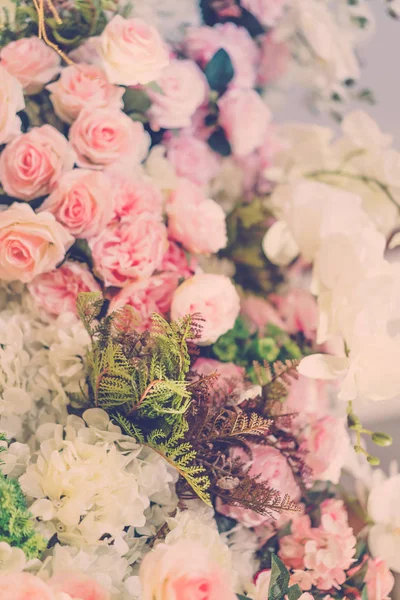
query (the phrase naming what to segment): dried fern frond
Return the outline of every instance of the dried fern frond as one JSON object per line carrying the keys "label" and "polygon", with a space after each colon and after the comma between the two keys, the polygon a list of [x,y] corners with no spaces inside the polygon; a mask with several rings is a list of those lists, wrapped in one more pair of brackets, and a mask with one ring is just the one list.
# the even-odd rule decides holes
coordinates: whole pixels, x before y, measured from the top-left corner
{"label": "dried fern frond", "polygon": [[252,510],[262,515],[272,517],[277,516],[273,513],[290,512],[297,512],[300,510],[297,504],[291,500],[287,493],[283,498],[278,491],[270,487],[264,482],[260,482],[257,478],[247,477],[231,490],[221,490],[219,495],[222,500],[227,503],[234,506],[239,506],[243,508]]}

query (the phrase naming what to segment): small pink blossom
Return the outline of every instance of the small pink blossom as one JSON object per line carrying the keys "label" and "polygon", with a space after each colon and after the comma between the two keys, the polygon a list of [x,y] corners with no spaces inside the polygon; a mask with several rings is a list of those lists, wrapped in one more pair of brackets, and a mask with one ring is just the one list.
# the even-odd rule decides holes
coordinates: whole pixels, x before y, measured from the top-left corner
{"label": "small pink blossom", "polygon": [[106,286],[113,286],[122,287],[130,280],[135,280],[150,277],[156,269],[160,267],[167,245],[167,234],[165,225],[156,217],[147,213],[142,213],[130,219],[124,218],[121,222],[109,225],[100,235],[90,239],[89,243],[92,253],[95,266],[95,271],[103,279]]}
{"label": "small pink blossom", "polygon": [[219,400],[223,400],[225,405],[227,397],[238,396],[245,390],[244,380],[245,374],[245,369],[232,363],[224,363],[213,359],[203,358],[198,358],[192,367],[192,372],[200,376],[207,376],[217,371],[219,377],[215,380],[210,388],[210,398],[211,402],[218,403]]}
{"label": "small pink blossom", "polygon": [[56,600],[54,593],[46,583],[37,577],[29,573],[21,572],[2,575],[0,575],[0,580],[1,600]]}
{"label": "small pink blossom", "polygon": [[332,416],[325,416],[317,420],[311,421],[308,426],[305,426],[302,432],[300,449],[305,452],[305,456],[306,464],[310,467],[314,481],[318,480],[338,483],[341,473],[349,448],[349,439],[345,419],[339,418]]}
{"label": "small pink blossom", "polygon": [[365,579],[367,586],[367,590],[368,600],[388,600],[390,593],[392,590],[395,582],[394,577],[384,560],[380,558],[371,559],[371,557],[368,561],[368,567]]}
{"label": "small pink blossom", "polygon": [[8,44],[1,50],[0,55],[1,64],[20,82],[26,94],[37,94],[43,89],[44,85],[56,76],[61,70],[60,64],[61,60],[58,54],[52,49],[41,39],[36,36],[27,38],[23,38],[13,41]]}
{"label": "small pink blossom", "polygon": [[139,572],[142,590],[142,600],[186,600],[190,599],[213,600],[238,600],[231,586],[229,575],[211,558],[210,553],[204,546],[197,542],[184,539],[171,545],[160,544],[153,550],[147,553],[141,564]]}
{"label": "small pink blossom", "polygon": [[286,328],[289,333],[294,334],[301,332],[308,340],[315,340],[319,317],[317,304],[315,298],[306,290],[298,288],[291,288],[287,294],[283,295],[279,295],[275,294],[270,296],[271,301],[276,305],[280,315],[286,325]]}
{"label": "small pink blossom", "polygon": [[274,27],[282,16],[287,0],[241,0],[241,5],[250,12],[264,25],[270,27]]}
{"label": "small pink blossom", "polygon": [[219,120],[231,145],[233,153],[238,156],[246,156],[261,146],[265,139],[271,118],[271,114],[267,106],[259,95],[255,90],[234,89],[225,93],[218,102],[218,106],[220,111]]}
{"label": "small pink blossom", "polygon": [[156,130],[163,128],[169,129],[189,127],[191,123],[191,118],[197,109],[204,103],[208,89],[207,82],[204,75],[197,65],[192,60],[180,60],[174,59],[162,72],[156,82],[160,88],[159,92],[149,89],[149,94],[152,104],[148,112],[152,128]]}
{"label": "small pink blossom", "polygon": [[150,83],[158,78],[162,71],[169,64],[169,54],[168,49],[156,28],[140,19],[131,18],[126,19],[117,14],[108,22],[99,39],[99,50],[105,71],[110,82],[117,85],[131,86]]}
{"label": "small pink blossom", "polygon": [[256,45],[245,28],[240,27],[230,22],[219,24],[213,27],[209,27],[205,26],[196,28],[192,27],[188,28],[184,42],[186,51],[189,57],[193,59],[203,67],[208,63],[217,51],[221,48],[225,50],[230,56],[234,69],[234,77],[230,85],[241,88],[252,88],[255,84],[257,64],[259,59],[259,51]]}
{"label": "small pink blossom", "polygon": [[213,274],[197,274],[190,278],[180,285],[174,294],[171,307],[171,317],[175,320],[189,314],[199,313],[205,319],[200,339],[195,341],[204,344],[212,344],[222,335],[234,326],[240,307],[240,300],[237,292],[229,277]]}
{"label": "small pink blossom", "polygon": [[168,217],[168,229],[170,237],[180,242],[189,251],[198,254],[215,253],[226,246],[227,238],[225,214],[221,206],[213,200],[206,198],[200,187],[188,180],[180,179],[176,188],[170,195],[168,199],[166,209]]}
{"label": "small pink blossom", "polygon": [[77,154],[78,158],[77,162],[79,166],[97,169],[101,169],[120,161],[131,161],[138,164],[144,159],[147,154],[149,146],[149,137],[141,123],[132,121],[128,116],[118,109],[98,108],[91,110],[82,110],[77,119],[72,125],[69,132],[69,139]]}
{"label": "small pink blossom", "polygon": [[73,573],[67,572],[69,573],[61,573],[52,577],[48,583],[49,587],[57,594],[63,593],[68,595],[71,600],[110,600],[111,596],[101,585],[94,580],[82,574]]}
{"label": "small pink blossom", "polygon": [[18,80],[14,77],[0,64],[0,143],[1,145],[9,142],[20,134],[21,126],[21,121],[17,113],[25,108],[25,104],[22,87]]}
{"label": "small pink blossom", "polygon": [[252,332],[258,331],[260,336],[264,336],[266,328],[270,323],[284,330],[286,329],[285,325],[273,305],[263,298],[253,295],[246,295],[243,299],[241,305],[241,314]]}
{"label": "small pink blossom", "polygon": [[73,150],[64,136],[53,127],[49,125],[32,128],[28,133],[21,135],[7,145],[0,155],[0,181],[7,194],[16,198],[29,201],[40,196],[49,194],[63,173],[73,168],[75,157]]}
{"label": "small pink blossom", "polygon": [[197,266],[195,258],[191,258],[189,262],[184,250],[175,242],[169,239],[168,243],[168,247],[163,257],[161,267],[161,271],[169,271],[177,273],[180,277],[187,278],[193,275]]}
{"label": "small pink blossom", "polygon": [[28,204],[14,203],[11,207],[0,213],[0,279],[7,281],[15,281],[30,282],[38,275],[53,270],[60,261],[64,258],[66,250],[73,242],[73,237],[57,222],[52,214],[48,212],[36,214]]}
{"label": "small pink blossom", "polygon": [[216,153],[212,151],[208,144],[204,141],[195,137],[189,133],[182,132],[179,136],[172,136],[165,142],[167,150],[167,156],[169,161],[174,168],[177,175],[187,179],[199,185],[207,185],[217,174],[219,169],[220,163]]}
{"label": "small pink blossom", "polygon": [[[260,481],[266,481],[271,488],[278,490],[283,495],[288,494],[293,501],[299,500],[301,493],[296,483],[291,469],[286,459],[279,450],[270,446],[264,446],[252,445],[251,449],[252,453],[251,466],[249,472],[249,476],[256,476],[260,475]],[[248,509],[228,505],[217,502],[217,510],[223,514],[238,521],[246,527],[254,527],[265,523],[272,518],[255,512]],[[239,449],[235,449],[232,454],[234,458],[239,458],[243,459],[247,462],[248,459],[243,450]]]}
{"label": "small pink blossom", "polygon": [[258,71],[258,81],[260,85],[264,86],[277,80],[285,74],[288,68],[290,57],[290,51],[288,45],[283,42],[275,41],[273,34],[265,34],[262,39],[261,52],[261,59]]}
{"label": "small pink blossom", "polygon": [[100,291],[100,285],[96,282],[87,265],[71,261],[66,261],[58,268],[50,272],[37,276],[29,285],[29,290],[31,294],[40,306],[44,308],[49,313],[58,315],[67,312],[76,313],[76,301],[79,293],[84,292],[89,292]]}
{"label": "small pink blossom", "polygon": [[102,232],[111,219],[113,209],[111,195],[112,197],[110,180],[101,172],[84,169],[74,169],[61,177],[58,184],[38,210],[46,210],[54,214],[56,218],[74,237],[87,239]]}
{"label": "small pink blossom", "polygon": [[154,275],[148,278],[129,283],[112,298],[110,305],[110,312],[117,310],[126,305],[132,306],[140,319],[138,330],[144,331],[150,327],[151,323],[151,314],[158,313],[165,317],[169,312],[173,295],[178,285],[179,278],[176,273],[166,272],[158,275]]}
{"label": "small pink blossom", "polygon": [[81,64],[79,67],[74,65],[65,67],[62,71],[59,79],[46,87],[51,92],[50,99],[53,105],[55,112],[59,118],[69,124],[76,120],[82,110],[92,108],[123,109],[123,104],[122,97],[124,92],[123,88],[115,86],[109,83],[103,71],[100,67],[93,65]]}
{"label": "small pink blossom", "polygon": [[111,203],[113,207],[113,218],[121,219],[133,215],[138,215],[144,213],[148,213],[161,218],[163,206],[163,198],[159,188],[155,185],[150,177],[126,174],[121,171],[113,170],[106,173],[110,179],[112,189],[111,198]]}

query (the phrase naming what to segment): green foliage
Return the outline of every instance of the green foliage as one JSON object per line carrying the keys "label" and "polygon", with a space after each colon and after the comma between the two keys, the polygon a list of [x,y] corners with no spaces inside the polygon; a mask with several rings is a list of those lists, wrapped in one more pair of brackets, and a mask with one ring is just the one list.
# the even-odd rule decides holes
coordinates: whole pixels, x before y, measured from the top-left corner
{"label": "green foliage", "polygon": [[217,127],[210,136],[207,141],[211,149],[222,156],[226,157],[231,155],[231,147],[229,142],[226,137],[224,130],[220,127]]}
{"label": "green foliage", "polygon": [[211,89],[216,91],[220,94],[224,93],[234,76],[234,68],[229,54],[221,47],[213,56],[206,66],[205,69],[205,74],[208,82]]}
{"label": "green foliage", "polygon": [[289,583],[290,575],[288,570],[282,561],[274,553],[271,558],[271,576],[268,596],[268,600],[283,600],[287,596],[288,600],[298,600],[302,594],[302,591],[297,583],[289,588]]}

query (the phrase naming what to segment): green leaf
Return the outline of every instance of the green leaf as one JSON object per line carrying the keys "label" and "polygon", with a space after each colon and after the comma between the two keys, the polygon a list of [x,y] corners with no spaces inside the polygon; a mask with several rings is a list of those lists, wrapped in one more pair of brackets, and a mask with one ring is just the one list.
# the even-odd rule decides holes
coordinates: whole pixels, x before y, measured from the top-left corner
{"label": "green leaf", "polygon": [[127,88],[123,96],[124,108],[124,112],[129,113],[145,113],[149,109],[151,105],[151,101],[149,97],[146,92],[140,89],[135,89]]}
{"label": "green leaf", "polygon": [[231,155],[231,148],[230,144],[227,139],[224,131],[221,127],[217,127],[208,139],[208,143],[211,148],[216,152],[221,155],[225,157]]}
{"label": "green leaf", "polygon": [[211,89],[216,91],[221,94],[226,90],[228,85],[233,78],[234,74],[234,69],[229,55],[225,50],[221,48],[214,55],[205,67],[205,74]]}
{"label": "green leaf", "polygon": [[298,600],[302,594],[302,591],[298,584],[295,584],[289,588],[287,593],[288,599],[289,600]]}
{"label": "green leaf", "polygon": [[368,596],[367,585],[364,585],[363,589],[362,587],[361,600],[368,600]]}
{"label": "green leaf", "polygon": [[288,570],[280,559],[273,553],[272,557],[271,568],[271,576],[268,596],[268,600],[283,600],[283,597],[287,594],[289,581],[290,576]]}
{"label": "green leaf", "polygon": [[236,594],[238,599],[239,600],[249,600],[248,596],[245,596],[241,594]]}

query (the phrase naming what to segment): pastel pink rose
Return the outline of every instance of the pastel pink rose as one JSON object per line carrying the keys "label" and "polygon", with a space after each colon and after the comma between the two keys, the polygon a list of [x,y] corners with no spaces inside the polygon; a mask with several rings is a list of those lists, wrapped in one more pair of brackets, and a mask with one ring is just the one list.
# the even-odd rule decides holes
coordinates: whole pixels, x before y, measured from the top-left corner
{"label": "pastel pink rose", "polygon": [[13,41],[8,44],[1,50],[0,55],[1,64],[20,82],[26,94],[37,94],[43,89],[44,85],[56,76],[61,70],[61,60],[58,54],[52,49],[41,39],[36,36],[27,38],[23,38]]}
{"label": "pastel pink rose", "polygon": [[304,428],[301,436],[302,440],[300,449],[305,452],[305,457],[306,463],[312,471],[314,481],[318,480],[338,483],[341,473],[349,448],[349,438],[346,425],[344,418],[337,418],[333,416],[323,416],[325,417],[312,421]]}
{"label": "pastel pink rose", "polygon": [[245,392],[245,385],[244,381],[245,375],[245,369],[232,363],[224,363],[217,360],[205,358],[198,358],[192,366],[193,373],[200,376],[206,376],[216,372],[220,375],[214,382],[210,388],[210,400],[215,403],[221,402],[225,405],[228,397],[236,396],[239,397],[241,392]]}
{"label": "pastel pink rose", "polygon": [[371,557],[368,561],[368,567],[365,579],[367,586],[368,600],[388,600],[390,593],[392,590],[395,582],[394,577],[384,560],[380,558],[371,559]]}
{"label": "pastel pink rose", "polygon": [[157,216],[161,218],[163,206],[163,197],[159,188],[155,185],[150,177],[125,174],[121,171],[111,171],[106,173],[110,180],[112,190],[111,195],[111,204],[113,208],[113,218],[121,219],[133,215],[138,215],[144,213],[149,213]]}
{"label": "pastel pink rose", "polygon": [[163,257],[161,267],[161,271],[169,271],[177,273],[180,277],[187,278],[193,275],[197,266],[195,258],[190,258],[190,263],[183,249],[178,244],[171,240],[168,240],[168,247]]}
{"label": "pastel pink rose", "polygon": [[169,312],[173,295],[178,286],[179,276],[175,273],[162,273],[148,278],[133,282],[128,284],[115,295],[111,301],[110,306],[110,312],[117,310],[126,305],[133,307],[140,319],[138,330],[143,331],[150,328],[151,322],[151,314],[156,313],[167,316]]}
{"label": "pastel pink rose", "polygon": [[277,306],[279,313],[286,325],[286,329],[292,334],[303,333],[306,338],[310,340],[315,340],[319,316],[317,303],[314,297],[306,290],[298,288],[291,288],[286,295],[277,295],[275,294],[270,296],[271,301]]}
{"label": "pastel pink rose", "polygon": [[78,66],[73,65],[65,67],[61,72],[60,78],[55,82],[46,87],[51,92],[50,97],[55,112],[60,119],[69,124],[76,120],[82,110],[92,108],[123,109],[123,104],[122,97],[124,93],[124,89],[113,85],[109,83],[103,71],[100,67],[93,65],[82,64]]}
{"label": "pastel pink rose", "polygon": [[287,0],[241,0],[241,6],[251,12],[264,26],[272,27],[276,25],[283,13]]}
{"label": "pastel pink rose", "polygon": [[8,73],[8,72],[0,63],[0,145],[7,143],[19,135],[21,128],[21,121],[17,113],[25,108],[25,104],[22,87],[17,79]]}
{"label": "pastel pink rose", "polygon": [[149,94],[152,104],[148,112],[153,131],[162,128],[169,129],[189,127],[191,123],[191,118],[197,109],[204,103],[208,89],[207,82],[204,75],[198,66],[192,60],[181,60],[175,59],[163,70],[156,82],[160,88],[160,92],[149,89]]}
{"label": "pastel pink rose", "polygon": [[186,540],[181,540],[172,545],[160,544],[153,550],[147,553],[141,564],[139,573],[142,590],[141,600],[237,600],[236,595],[231,587],[229,574],[224,571],[210,556],[209,551],[203,546],[197,542]]}
{"label": "pastel pink rose", "polygon": [[4,575],[0,575],[0,580],[1,600],[56,600],[54,593],[47,584],[37,577],[29,573],[21,572]]}
{"label": "pastel pink rose", "polygon": [[254,90],[233,89],[225,93],[218,102],[219,112],[219,123],[223,128],[232,148],[232,152],[238,156],[246,156],[258,148],[262,145],[266,137],[271,117],[271,113],[259,94]]}
{"label": "pastel pink rose", "polygon": [[67,140],[60,132],[50,125],[45,125],[35,128],[11,141],[2,152],[0,156],[0,182],[8,195],[28,201],[41,196],[49,194],[63,173],[72,169],[75,161],[75,155]]}
{"label": "pastel pink rose", "polygon": [[57,594],[63,593],[68,595],[72,600],[110,600],[111,596],[109,592],[104,589],[101,585],[94,580],[82,574],[70,573],[61,573],[54,576],[48,582],[49,587]]}
{"label": "pastel pink rose", "polygon": [[324,416],[329,412],[330,396],[334,396],[336,383],[323,380],[313,379],[299,375],[298,379],[294,380],[290,387],[288,396],[285,401],[282,408],[284,413],[298,413],[296,417],[296,422],[301,428],[313,419],[317,419]]}
{"label": "pastel pink rose", "polygon": [[58,184],[39,209],[51,212],[56,218],[74,237],[87,239],[101,232],[111,219],[113,212],[111,186],[109,179],[101,172],[84,169],[75,169],[62,176]]}
{"label": "pastel pink rose", "polygon": [[171,307],[171,318],[175,320],[189,314],[199,313],[205,319],[201,336],[197,342],[206,345],[214,343],[218,338],[233,327],[239,313],[240,301],[237,291],[229,278],[223,275],[211,274],[197,274],[190,278],[180,285],[174,294]]}
{"label": "pastel pink rose", "polygon": [[77,164],[82,167],[100,169],[120,161],[131,161],[138,164],[144,159],[147,154],[149,146],[149,137],[141,123],[133,121],[119,109],[98,108],[91,110],[82,110],[77,119],[72,125],[69,132],[69,139],[78,156]]}
{"label": "pastel pink rose", "polygon": [[157,30],[152,26],[139,19],[132,18],[126,19],[119,15],[115,15],[108,23],[101,34],[99,42],[99,50],[106,74],[110,82],[118,85],[131,86],[148,83],[157,79],[169,62],[169,51]]}
{"label": "pastel pink rose", "polygon": [[207,199],[199,186],[186,179],[180,179],[176,188],[169,196],[166,207],[168,218],[168,229],[170,237],[182,243],[185,248],[191,252],[200,254],[216,253],[227,245],[227,236],[225,214],[221,206],[211,199]]}
{"label": "pastel pink rose", "polygon": [[178,136],[172,136],[165,142],[167,150],[167,159],[174,168],[177,175],[187,179],[199,185],[206,185],[217,175],[220,166],[220,162],[215,152],[214,153],[206,142],[188,133],[183,132]]}
{"label": "pastel pink rose", "polygon": [[130,219],[124,219],[120,222],[110,225],[99,235],[89,240],[95,266],[95,270],[104,281],[106,286],[123,287],[127,281],[150,277],[156,269],[160,267],[162,259],[167,247],[167,233],[165,225],[156,217],[147,213],[142,213]]}
{"label": "pastel pink rose", "polygon": [[234,77],[230,85],[242,88],[251,88],[255,85],[257,64],[259,60],[259,51],[255,43],[245,28],[239,27],[233,23],[229,22],[222,24],[218,24],[213,27],[191,27],[187,29],[184,44],[188,56],[197,62],[204,68],[217,51],[221,48],[225,50],[230,56],[234,69]]}
{"label": "pastel pink rose", "polygon": [[57,222],[52,214],[47,212],[36,214],[28,204],[14,203],[11,207],[0,213],[0,279],[7,281],[15,281],[30,282],[38,275],[52,270],[64,258],[66,250],[73,242],[73,237]]}
{"label": "pastel pink rose", "polygon": [[241,313],[251,331],[258,331],[262,337],[265,333],[266,327],[270,324],[274,325],[284,330],[287,328],[274,307],[266,300],[260,297],[251,294],[245,296],[242,301],[241,308]]}
{"label": "pastel pink rose", "polygon": [[71,261],[66,261],[58,268],[52,271],[37,276],[28,286],[31,294],[40,306],[44,308],[49,313],[58,315],[67,312],[76,313],[76,301],[79,293],[84,292],[92,292],[101,290],[100,285],[96,282],[87,265]]}
{"label": "pastel pink rose", "polygon": [[[251,445],[252,454],[251,465],[249,472],[249,476],[256,476],[260,475],[260,481],[266,481],[269,486],[278,491],[283,495],[288,494],[293,501],[299,501],[301,493],[294,478],[292,470],[286,459],[279,450],[270,446],[265,446]],[[246,527],[254,527],[266,523],[272,518],[244,508],[227,505],[217,501],[217,511],[223,514],[238,521]],[[240,458],[246,461],[248,460],[243,450],[239,449],[235,449],[232,453],[233,458]]]}
{"label": "pastel pink rose", "polygon": [[275,41],[273,34],[267,34],[263,36],[261,47],[261,59],[258,71],[258,82],[263,86],[276,81],[285,74],[288,68],[290,57],[290,51],[288,45],[283,42]]}

